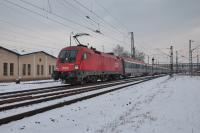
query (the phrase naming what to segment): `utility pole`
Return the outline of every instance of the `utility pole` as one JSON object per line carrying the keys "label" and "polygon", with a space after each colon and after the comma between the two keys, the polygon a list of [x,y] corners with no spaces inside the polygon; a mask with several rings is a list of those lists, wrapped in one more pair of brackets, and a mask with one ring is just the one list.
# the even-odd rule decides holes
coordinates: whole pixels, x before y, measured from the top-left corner
{"label": "utility pole", "polygon": [[71,45],[71,33],[70,35],[70,47]]}
{"label": "utility pole", "polygon": [[135,58],[135,53],[134,40],[134,36],[133,32],[130,32],[131,36],[131,54],[132,58]]}
{"label": "utility pole", "polygon": [[173,72],[173,46],[170,46],[170,76],[172,76]]}
{"label": "utility pole", "polygon": [[152,76],[153,74],[154,61],[155,60],[153,56],[152,61]]}
{"label": "utility pole", "polygon": [[192,74],[192,53],[191,44],[192,40],[189,40],[189,70],[191,76]]}
{"label": "utility pole", "polygon": [[156,63],[154,63],[155,65],[155,70],[157,67],[157,60],[156,58],[154,62]]}
{"label": "utility pole", "polygon": [[148,65],[149,63],[149,54],[148,56]]}
{"label": "utility pole", "polygon": [[199,56],[197,52],[197,71],[199,71]]}
{"label": "utility pole", "polygon": [[178,51],[176,51],[176,73],[178,73]]}

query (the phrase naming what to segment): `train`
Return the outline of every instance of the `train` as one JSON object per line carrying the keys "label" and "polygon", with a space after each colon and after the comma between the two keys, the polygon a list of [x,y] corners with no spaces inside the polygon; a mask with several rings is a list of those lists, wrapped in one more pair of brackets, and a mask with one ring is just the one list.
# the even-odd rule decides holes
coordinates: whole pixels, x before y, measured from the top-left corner
{"label": "train", "polygon": [[90,82],[104,81],[120,79],[122,78],[142,76],[158,74],[165,74],[169,72],[167,68],[155,66],[150,65],[140,61],[127,57],[121,57],[117,56],[112,53],[106,53],[98,51],[94,48],[89,48],[85,45],[79,44],[80,45],[66,47],[61,50],[58,56],[56,63],[56,68],[52,75],[53,79],[55,80],[59,80],[59,79],[65,82],[65,83],[74,84],[82,84]]}

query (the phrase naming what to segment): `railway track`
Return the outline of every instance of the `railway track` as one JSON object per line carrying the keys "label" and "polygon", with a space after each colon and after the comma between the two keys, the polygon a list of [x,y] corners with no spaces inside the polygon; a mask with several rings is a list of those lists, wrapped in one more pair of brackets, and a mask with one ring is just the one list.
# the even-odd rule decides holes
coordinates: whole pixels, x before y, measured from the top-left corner
{"label": "railway track", "polygon": [[[116,82],[108,83],[104,85],[99,85],[83,87],[78,87],[71,89],[69,88],[72,86],[68,86],[68,88],[57,88],[59,89],[54,88],[54,90],[48,90],[36,91],[22,94],[21,93],[19,97],[19,94],[14,95],[10,95],[13,97],[6,98],[2,100],[0,100],[0,111],[5,111],[7,110],[16,108],[30,105],[39,103],[48,101],[73,95],[82,93],[87,92],[94,90],[100,89],[105,87],[109,87],[114,85],[118,85],[123,83],[127,83],[131,81],[133,81],[133,79],[128,79],[130,80],[125,80]],[[13,103],[15,104],[10,104]],[[5,105],[8,104],[10,105]],[[139,80],[138,78],[137,80]],[[23,101],[25,102],[22,102]],[[18,102],[20,103],[17,103]]]}
{"label": "railway track", "polygon": [[[108,83],[113,83],[111,82],[115,83],[119,81],[120,81],[122,80],[117,80],[117,81],[101,82],[93,84],[78,85],[74,86],[67,85],[57,86],[48,87],[35,89],[24,90],[18,91],[14,91],[10,92],[0,93],[0,106],[2,103],[2,101],[6,99],[19,97],[26,96],[36,94],[38,94],[52,92],[56,91],[65,90],[73,88],[77,88],[82,87],[93,85],[99,85],[103,83],[105,84]],[[147,77],[137,77],[139,78],[129,78],[132,80],[137,80],[142,79]],[[148,77],[150,76],[146,76]],[[129,80],[128,78],[127,80]]]}
{"label": "railway track", "polygon": [[[14,121],[40,113],[60,107],[74,103],[83,100],[87,99],[104,94],[110,92],[121,89],[125,87],[129,86],[143,82],[156,78],[161,77],[159,76],[154,76],[152,77],[148,77],[132,78],[124,80],[118,81],[114,81],[109,83],[105,83],[96,85],[72,86],[67,85],[63,86],[55,87],[43,88],[31,90],[13,92],[11,93],[4,93],[0,94],[0,112],[8,111],[12,110],[19,109],[22,107],[33,105],[45,102],[63,98],[90,92],[90,94],[91,94],[68,100],[45,106],[35,109],[33,109],[16,114],[4,117],[5,118],[0,118],[0,125],[8,123]],[[114,86],[118,86],[110,89],[105,88],[112,87]],[[93,91],[97,91],[99,92],[92,93]]]}

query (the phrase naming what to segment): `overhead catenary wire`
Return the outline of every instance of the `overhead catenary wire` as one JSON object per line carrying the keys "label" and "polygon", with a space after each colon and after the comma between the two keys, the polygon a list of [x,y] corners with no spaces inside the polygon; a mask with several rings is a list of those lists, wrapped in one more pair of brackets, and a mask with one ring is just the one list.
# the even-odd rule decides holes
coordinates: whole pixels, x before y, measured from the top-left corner
{"label": "overhead catenary wire", "polygon": [[[93,32],[95,32],[95,30],[83,25],[78,23],[74,21],[61,16],[55,13],[51,12],[50,14],[52,14],[60,18],[70,22],[74,24],[74,23],[87,29]],[[48,12],[46,9],[42,9],[42,8],[30,3],[30,2],[25,1],[23,0],[19,0],[21,1],[27,3],[25,4],[30,4],[30,5],[35,7],[41,10],[45,10],[43,11]],[[123,43],[123,41],[117,39],[109,35],[107,35],[108,37],[121,43]]]}
{"label": "overhead catenary wire", "polygon": [[[114,40],[114,38],[110,37],[111,38]],[[121,40],[120,43],[123,43]],[[115,40],[118,41],[120,40]],[[47,17],[46,15],[45,17]],[[49,19],[49,18],[48,17],[48,19]]]}
{"label": "overhead catenary wire", "polygon": [[[4,37],[3,40],[6,40],[11,42],[15,42],[19,44],[19,42],[10,39],[5,39]],[[36,44],[37,46],[40,46],[44,48],[48,48],[48,46],[45,45],[44,47],[43,45],[38,45]],[[54,47],[49,47],[49,48],[54,49]],[[111,44],[110,42],[107,42],[109,44],[109,43]],[[25,43],[22,44],[27,45]],[[64,47],[64,43],[62,47]],[[15,32],[17,34],[18,32]],[[93,38],[95,38],[94,36]],[[28,45],[29,43],[27,43]],[[55,44],[54,44],[55,47]],[[57,44],[56,45],[58,46]],[[20,43],[21,44],[21,42]],[[21,35],[21,34],[20,34]],[[97,39],[97,38],[96,38]],[[35,44],[35,43],[34,43]],[[44,43],[43,44],[44,44]],[[49,43],[48,43],[49,44]],[[113,44],[112,44],[113,45]],[[24,47],[24,46],[23,47]]]}
{"label": "overhead catenary wire", "polygon": [[[20,28],[24,30],[31,31],[32,30],[33,32],[33,30],[27,27],[21,26],[13,23],[7,22],[9,21],[0,20],[1,21],[7,24]],[[104,40],[99,39],[93,36],[92,37],[99,40],[104,41],[108,44],[112,44],[113,46],[113,43],[109,42],[107,42]],[[11,42],[15,42],[17,41],[13,41]],[[37,33],[36,31],[35,33]],[[10,39],[9,41],[11,41]],[[45,45],[45,47],[46,47],[46,46]]]}
{"label": "overhead catenary wire", "polygon": [[[78,16],[84,19],[86,22],[89,22],[89,20],[85,18],[85,15],[82,10],[80,12],[78,10],[80,10],[80,8],[78,8],[68,1],[70,1],[62,0],[62,1],[56,1],[61,4],[62,6],[64,6],[65,8],[68,8],[68,7],[74,8],[73,9],[76,9],[74,10],[74,13],[76,13]],[[95,25],[92,23],[92,25]],[[68,7],[66,5],[68,5]],[[79,14],[82,14],[82,15]],[[62,2],[62,3],[61,2]],[[82,15],[83,15],[83,16]]]}
{"label": "overhead catenary wire", "polygon": [[[28,31],[27,34],[31,34],[31,33],[35,35],[40,36],[43,38],[48,38],[48,40],[53,40],[54,37],[54,41],[56,39],[59,39],[54,36],[49,35],[51,34],[45,34],[40,32],[39,35],[35,28],[34,29],[27,25],[25,27],[25,24],[21,25],[16,23],[13,21],[9,21],[2,18],[1,17],[0,22],[1,22],[10,26],[15,27],[22,30]],[[36,21],[36,18],[29,15],[30,18],[31,16],[31,21],[34,22],[32,21],[36,22],[41,21],[39,22],[46,25],[42,25],[44,26],[42,27],[46,26],[45,27],[53,29],[54,28],[47,23],[45,23],[45,21],[40,20],[42,19],[37,19]],[[27,15],[26,13],[22,12],[22,11],[7,5],[7,3],[2,3],[5,5],[3,6],[14,11],[14,13],[18,13],[23,15]]]}
{"label": "overhead catenary wire", "polygon": [[[55,20],[51,18],[37,12],[28,8],[27,8],[15,3],[8,0],[5,0],[5,2],[6,2],[17,7],[25,10],[41,17],[50,21],[54,22],[63,26],[67,28],[73,28],[75,30],[79,31],[81,30],[72,27],[68,27],[70,26],[65,24],[65,23],[58,21],[60,20]],[[99,39],[99,37],[91,36],[94,38],[101,41],[106,42],[106,44],[116,45],[117,44],[112,41],[108,41],[104,39]],[[111,38],[107,36],[103,36],[109,39],[111,39],[114,40],[114,38],[112,39],[112,36]],[[118,42],[120,41],[116,39],[115,40],[115,41],[119,41]],[[121,44],[122,42],[123,41],[120,42]]]}
{"label": "overhead catenary wire", "polygon": [[[99,24],[98,26],[99,23],[95,21],[89,21],[89,18],[88,20],[86,16],[83,12],[83,10],[82,10],[79,8],[78,8],[68,1],[66,0],[61,0],[63,1],[57,1],[61,4],[62,4],[62,7],[63,5],[66,9],[69,7],[76,9],[74,10],[78,16],[84,20],[88,23],[89,23],[94,26],[96,25],[97,28],[99,28]],[[63,2],[61,3],[59,2]],[[68,7],[67,6],[68,4]],[[81,14],[83,15],[80,15]]]}
{"label": "overhead catenary wire", "polygon": [[18,31],[18,32],[15,30],[14,29],[12,30],[6,29],[8,30],[4,30],[0,31],[4,34],[2,35],[7,34],[9,37],[9,35],[14,34],[15,36],[26,37],[24,38],[36,39],[33,41],[38,41],[47,42],[51,44],[54,43],[55,46],[55,43],[59,42],[54,39],[52,39],[49,37],[48,39],[40,36],[37,34],[26,34],[28,33],[24,34],[23,33]]}
{"label": "overhead catenary wire", "polygon": [[[40,16],[52,21],[53,21],[62,25],[66,27],[71,28],[75,30],[79,31],[79,30],[75,28],[65,24],[54,19],[49,18],[51,17],[46,17],[43,15],[37,12],[32,10],[19,5],[15,3],[9,1],[9,0],[5,0],[12,4],[14,4],[14,5],[29,11]],[[45,12],[49,12],[45,9],[42,9],[42,8],[32,4],[31,5],[43,11],[44,10]],[[54,13],[50,13],[53,14],[58,17],[62,19],[68,20],[69,19],[63,18],[63,17],[58,15]],[[117,39],[113,38],[115,37],[110,37],[110,38],[115,40],[116,41],[121,42],[119,43],[124,42]],[[30,5],[30,3],[23,0],[19,0],[25,2],[28,4],[29,3]],[[86,27],[84,27],[91,31],[93,31],[90,27],[89,29]],[[71,22],[73,22],[72,20]],[[107,35],[106,37],[108,37]]]}
{"label": "overhead catenary wire", "polygon": [[127,31],[125,32],[129,32],[129,29],[116,17],[112,15],[108,9],[107,9],[101,4],[96,0],[95,0],[96,4],[100,7],[114,19],[123,27],[125,27],[123,28]]}
{"label": "overhead catenary wire", "polygon": [[[28,34],[30,31],[34,31],[30,28],[26,29],[28,28],[20,25],[15,24],[17,23],[12,23],[5,20],[0,19],[0,21],[7,24],[12,25],[21,29],[29,31]],[[49,47],[47,45],[44,46],[40,44],[41,45],[37,45],[40,43],[36,44],[36,45],[44,48],[45,47]],[[10,39],[8,40],[7,38],[7,41],[17,42]],[[32,42],[30,41],[26,44],[32,44]],[[40,35],[36,32],[34,32],[38,34],[33,34],[36,35]],[[15,31],[11,33],[17,33]],[[46,45],[47,44],[49,45],[49,41],[48,44],[46,41]],[[53,45],[54,47],[56,43],[54,43]],[[23,35],[25,36],[27,36],[27,34]],[[39,40],[37,36],[37,40],[35,41]],[[18,35],[22,35],[21,33]],[[51,38],[53,37],[48,37]],[[45,43],[41,43],[44,44],[45,44]],[[6,31],[8,31],[7,29]],[[39,38],[41,38],[40,36]],[[52,46],[51,48],[53,48]],[[5,41],[5,38],[4,39]]]}
{"label": "overhead catenary wire", "polygon": [[[124,41],[119,40],[114,37],[113,37],[110,35],[100,34],[103,35],[108,38],[112,39],[120,43],[124,43]],[[71,4],[65,0],[64,0],[67,4]],[[75,6],[72,7],[77,8]]]}
{"label": "overhead catenary wire", "polygon": [[59,24],[65,27],[69,28],[79,31],[81,31],[73,27],[67,25],[54,19],[48,18],[50,17],[45,17],[45,16],[37,12],[30,9],[24,7],[20,5],[15,3],[8,0],[4,1],[7,2],[8,2],[8,3],[23,9],[28,11],[43,18],[48,20]]}
{"label": "overhead catenary wire", "polygon": [[[88,22],[88,16],[90,19],[89,20],[91,20],[91,22],[95,23],[98,27],[99,29],[99,25],[102,27],[104,27],[104,32],[102,33],[106,34],[104,33],[106,28],[107,31],[109,27],[110,30],[108,31],[111,31],[112,34],[115,35],[113,34],[118,35],[120,34],[116,32],[116,30],[109,26],[107,29],[102,23],[98,22],[96,21],[98,20],[92,20],[94,19],[90,17],[92,16],[89,17],[87,13],[84,13],[83,9],[82,11],[81,8],[79,8],[75,6],[73,6],[75,5],[66,0],[63,0],[64,4],[62,5],[65,6],[65,4],[70,5],[68,6],[75,8],[73,9],[77,9],[75,10],[77,13],[78,9],[80,14],[81,13],[83,16],[79,15],[82,19],[83,17],[84,16],[84,21],[86,19],[88,23],[89,21]],[[58,2],[60,2],[59,0]]]}
{"label": "overhead catenary wire", "polygon": [[[37,32],[31,28],[24,25],[23,26],[13,22],[14,21],[10,22],[6,20],[0,19],[0,22],[2,22],[6,24],[10,25],[14,27],[18,27],[16,28],[28,31],[27,35],[28,34],[31,32],[34,33],[34,37],[36,35],[41,36],[38,38],[44,38],[44,37],[48,38],[49,39],[47,40],[52,40],[56,41],[54,40],[60,40],[55,37],[57,36],[49,36],[49,35],[48,33],[48,37],[47,37],[45,33],[45,36],[40,34],[37,33],[39,32]],[[11,7],[6,5],[6,3],[2,3],[4,4],[4,7],[6,7],[10,9],[15,10],[15,14],[16,12],[21,14],[26,15],[26,14],[20,11],[15,8],[13,8]],[[45,22],[45,26],[48,26],[47,22],[46,24]],[[44,23],[44,21],[40,21],[43,23]],[[33,18],[35,18],[31,16],[29,16]],[[45,18],[43,19],[47,19],[49,18]],[[40,20],[42,19],[39,19],[36,21]],[[33,21],[35,19],[32,19],[32,20]],[[51,28],[53,27],[48,27]],[[26,34],[25,35],[26,37]]]}
{"label": "overhead catenary wire", "polygon": [[[15,38],[19,38],[19,36],[24,37],[25,37],[24,39],[23,37],[23,41],[26,41],[26,39],[25,38],[28,37],[30,39],[34,39],[35,38],[34,42],[37,42],[43,44],[49,44],[47,45],[51,44],[51,46],[56,46],[54,45],[59,46],[65,46],[61,44],[58,44],[58,42],[50,42],[42,39],[38,39],[38,37],[31,36],[26,34],[22,34],[18,32],[13,31],[9,33],[4,33],[6,32],[4,31],[3,30],[3,35],[0,36],[2,36],[6,35],[7,36]],[[29,42],[31,41],[29,40],[27,41]],[[7,32],[9,30],[5,31]]]}
{"label": "overhead catenary wire", "polygon": [[4,1],[10,3],[10,4],[18,7],[28,11],[34,14],[44,18],[50,21],[54,22],[63,26],[69,28],[79,31],[79,30],[73,27],[59,21],[51,18],[50,17],[46,17],[46,16],[37,12],[27,8],[15,3],[8,0],[6,0]]}
{"label": "overhead catenary wire", "polygon": [[50,47],[49,45],[47,46],[36,43],[30,42],[26,42],[23,40],[24,41],[20,40],[9,39],[11,38],[7,39],[9,38],[5,38],[1,36],[0,35],[0,40],[5,40],[10,42],[14,42],[18,44],[22,44],[26,46],[29,44],[36,46],[39,46],[45,48],[57,49],[60,50],[59,48],[55,48],[54,46]]}
{"label": "overhead catenary wire", "polygon": [[[41,10],[49,13],[55,16],[70,22],[74,24],[76,24],[89,30],[95,32],[95,30],[88,27],[84,25],[78,23],[72,20],[61,16],[53,12],[49,12],[48,10],[42,8],[31,3],[23,0],[19,0],[34,7]],[[117,41],[121,42],[123,42],[113,37],[109,37]]]}
{"label": "overhead catenary wire", "polygon": [[105,20],[96,13],[95,12],[91,10],[80,2],[76,0],[72,0],[75,2],[80,6],[88,11],[98,18],[111,27],[123,35],[125,34],[121,31],[119,30],[118,29],[118,28],[114,26]]}
{"label": "overhead catenary wire", "polygon": [[36,8],[41,10],[45,12],[47,12],[52,15],[62,19],[71,23],[74,24],[78,25],[87,29],[91,31],[95,31],[95,30],[91,28],[76,22],[72,20],[65,17],[63,17],[53,12],[49,12],[49,11],[38,6],[24,0],[19,0],[21,1]]}

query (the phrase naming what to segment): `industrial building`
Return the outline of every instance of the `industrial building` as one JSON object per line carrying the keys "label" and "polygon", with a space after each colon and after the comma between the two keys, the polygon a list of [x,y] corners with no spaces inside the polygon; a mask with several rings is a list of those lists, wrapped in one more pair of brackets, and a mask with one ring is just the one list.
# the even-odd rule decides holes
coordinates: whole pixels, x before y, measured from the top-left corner
{"label": "industrial building", "polygon": [[15,81],[16,79],[27,80],[32,80],[47,79],[51,78],[51,75],[55,68],[56,62],[56,57],[47,53],[43,51],[41,51],[21,53],[8,49],[4,47],[0,46],[0,82],[11,81]]}

